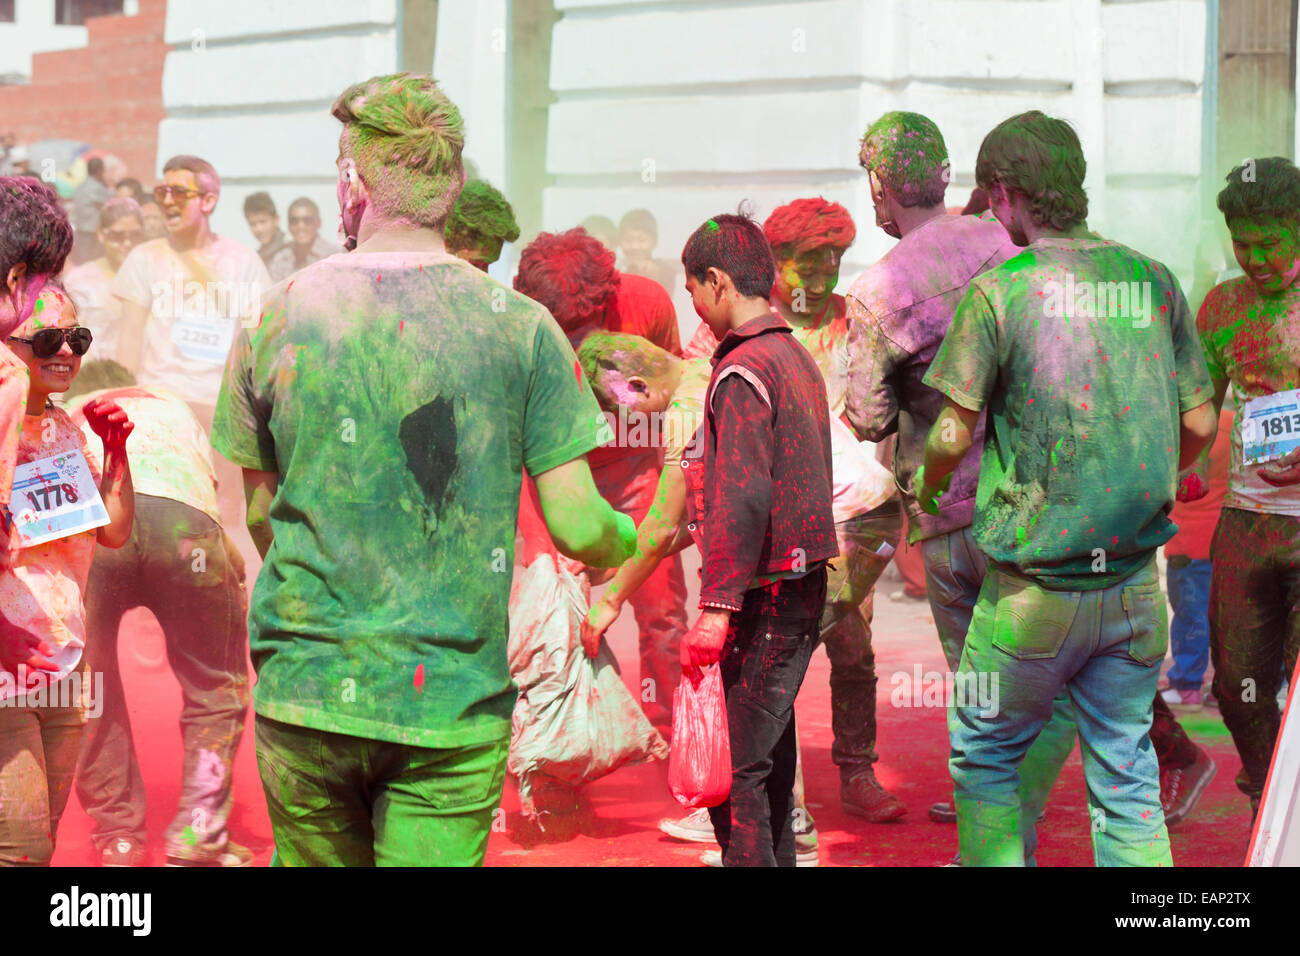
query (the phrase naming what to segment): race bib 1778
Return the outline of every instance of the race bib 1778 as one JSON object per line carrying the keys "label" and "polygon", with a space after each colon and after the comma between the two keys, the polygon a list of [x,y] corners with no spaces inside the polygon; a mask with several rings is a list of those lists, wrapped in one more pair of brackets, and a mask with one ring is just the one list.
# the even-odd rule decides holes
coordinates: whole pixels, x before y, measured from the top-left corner
{"label": "race bib 1778", "polygon": [[69,536],[108,524],[110,520],[85,457],[78,448],[49,457],[19,465],[15,469],[9,508],[22,548]]}
{"label": "race bib 1778", "polygon": [[1300,445],[1300,389],[1293,389],[1251,399],[1241,408],[1242,426],[1243,463],[1248,465],[1264,463],[1281,458]]}

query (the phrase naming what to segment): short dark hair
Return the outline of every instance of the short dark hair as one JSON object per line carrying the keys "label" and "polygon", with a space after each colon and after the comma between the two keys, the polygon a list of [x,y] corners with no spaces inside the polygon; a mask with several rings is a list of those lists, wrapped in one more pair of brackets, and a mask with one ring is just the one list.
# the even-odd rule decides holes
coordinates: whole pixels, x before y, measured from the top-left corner
{"label": "short dark hair", "polygon": [[618,229],[620,233],[630,229],[640,230],[648,233],[654,242],[658,242],[657,221],[651,212],[645,209],[632,209],[621,218]]}
{"label": "short dark hair", "polygon": [[575,228],[562,233],[542,233],[523,249],[514,281],[515,290],[546,307],[563,328],[572,328],[578,321],[599,311],[616,295],[621,279],[616,269],[613,253],[583,229]]}
{"label": "short dark hair", "polygon": [[145,196],[145,192],[142,184],[138,179],[131,177],[126,177],[117,181],[116,188],[119,189],[126,188],[130,190],[132,198],[138,203],[142,202]]}
{"label": "short dark hair", "polygon": [[1300,222],[1300,170],[1289,160],[1283,157],[1269,157],[1256,160],[1248,160],[1235,167],[1226,177],[1227,184],[1217,197],[1217,205],[1227,222],[1238,219],[1255,220],[1277,217],[1295,223]]}
{"label": "short dark hair", "polygon": [[70,387],[64,394],[65,401],[80,395],[112,388],[124,388],[136,385],[136,380],[130,371],[116,361],[109,359],[100,359],[84,363]]}
{"label": "short dark hair", "polygon": [[106,229],[119,219],[132,216],[142,223],[143,217],[140,205],[136,200],[130,197],[115,197],[106,201],[100,210],[99,223],[100,228]]}
{"label": "short dark hair", "polygon": [[466,183],[445,223],[444,233],[449,249],[467,249],[482,238],[498,239],[504,242],[515,242],[519,237],[520,231],[513,209],[502,193],[485,180],[477,179]]}
{"label": "short dark hair", "polygon": [[691,236],[684,247],[681,260],[687,274],[703,283],[709,268],[715,268],[729,276],[740,294],[747,297],[769,297],[775,278],[775,266],[770,246],[759,223],[743,213],[717,215],[699,227]]}
{"label": "short dark hair", "polygon": [[318,222],[321,218],[319,207],[313,200],[307,197],[299,197],[291,202],[288,208],[290,217],[295,207],[308,207]]}
{"label": "short dark hair", "polygon": [[611,218],[601,215],[591,215],[584,219],[579,225],[592,235],[603,234],[617,238],[618,228]]}
{"label": "short dark hair", "polygon": [[183,170],[192,172],[195,176],[200,190],[204,193],[219,194],[220,190],[220,178],[215,169],[208,161],[196,156],[183,154],[174,156],[167,161],[163,168],[164,175],[168,172]]}
{"label": "short dark hair", "polygon": [[980,147],[975,172],[978,186],[988,191],[998,182],[1027,196],[1032,219],[1036,225],[1064,231],[1087,218],[1088,202],[1083,186],[1086,163],[1078,136],[1069,123],[1035,110],[1009,117],[987,134]]}
{"label": "short dark hair", "polygon": [[243,213],[246,218],[255,214],[267,214],[273,216],[278,216],[277,209],[269,193],[262,191],[249,194],[245,199],[243,205]]}
{"label": "short dark hair", "polygon": [[59,274],[73,245],[73,231],[59,196],[53,189],[37,177],[0,177],[0,283],[4,282],[11,269],[25,263],[29,274]]}
{"label": "short dark hair", "polygon": [[87,162],[87,173],[89,177],[97,177],[104,169],[104,160],[100,157],[92,157]]}
{"label": "short dark hair", "polygon": [[950,176],[946,145],[936,124],[926,116],[915,112],[893,111],[884,114],[867,129],[860,144],[859,165],[870,172],[874,172],[881,185],[888,188],[903,207],[929,207],[942,203]]}

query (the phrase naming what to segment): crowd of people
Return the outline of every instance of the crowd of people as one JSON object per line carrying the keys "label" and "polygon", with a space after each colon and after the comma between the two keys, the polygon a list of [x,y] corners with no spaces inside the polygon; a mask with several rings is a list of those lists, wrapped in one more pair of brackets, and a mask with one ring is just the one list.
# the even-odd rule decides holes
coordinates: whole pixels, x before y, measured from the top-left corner
{"label": "crowd of people", "polygon": [[[1218,768],[1174,714],[1205,706],[1204,674],[1243,764],[1236,783],[1257,813],[1280,723],[1278,696],[1300,650],[1296,605],[1300,450],[1283,443],[1279,394],[1300,387],[1300,170],[1283,158],[1251,160],[1230,172],[1218,200],[1241,271],[1208,289],[1195,315],[1169,267],[1088,228],[1082,146],[1069,124],[1034,111],[1007,118],[982,140],[971,203],[948,209],[949,155],[937,124],[916,112],[887,112],[865,131],[859,153],[881,229],[898,242],[838,295],[841,265],[858,232],[847,208],[819,197],[793,198],[759,223],[742,209],[700,223],[674,262],[655,258],[657,220],[644,208],[530,238],[509,288],[486,274],[521,230],[506,196],[465,172],[463,117],[429,77],[397,73],[350,86],[337,100],[339,245],[321,237],[322,211],[306,196],[289,203],[287,235],[268,193],[249,194],[242,207],[255,247],[211,230],[221,177],[202,157],[172,156],[152,193],[93,158],[71,207],[37,175],[0,178],[0,504],[0,864],[47,865],[74,784],[105,867],[145,863],[145,797],[116,649],[123,614],[142,606],[157,616],[183,697],[181,796],[164,841],[170,865],[249,866],[253,853],[229,839],[233,762],[252,702],[256,752],[279,865],[480,865],[504,784],[515,694],[505,648],[512,581],[500,565],[554,558],[601,587],[580,631],[591,658],[627,604],[636,620],[643,712],[665,737],[673,733],[672,688],[719,667],[730,735],[731,791],[725,802],[660,823],[670,837],[717,845],[708,862],[726,866],[816,865],[818,831],[804,794],[794,703],[819,643],[829,656],[833,747],[843,809],[873,825],[898,820],[909,808],[879,782],[873,589],[900,548],[915,552],[955,691],[948,722],[953,797],[928,808],[931,820],[956,825],[959,865],[1033,865],[1048,794],[1079,741],[1098,865],[1171,865],[1168,831],[1188,816]],[[570,814],[580,805],[574,785],[540,779],[530,797],[540,813]],[[669,291],[684,285],[701,322],[684,346]],[[244,526],[264,563],[249,597],[235,530]],[[1174,618],[1169,685],[1158,684],[1171,636],[1156,551],[1165,545]],[[680,550],[700,549],[699,607],[692,623]]]}

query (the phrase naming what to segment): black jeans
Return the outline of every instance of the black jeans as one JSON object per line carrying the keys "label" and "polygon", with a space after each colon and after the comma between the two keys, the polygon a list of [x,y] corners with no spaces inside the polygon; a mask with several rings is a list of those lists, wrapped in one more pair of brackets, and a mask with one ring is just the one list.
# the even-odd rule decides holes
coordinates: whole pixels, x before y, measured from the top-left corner
{"label": "black jeans", "polygon": [[724,866],[795,866],[795,847],[791,816],[796,763],[796,731],[794,702],[818,639],[826,589],[825,565],[800,578],[780,581],[748,592],[741,612],[732,615],[727,643],[719,663],[726,700],[732,764],[732,784],[729,799],[709,810],[715,833],[722,850]]}

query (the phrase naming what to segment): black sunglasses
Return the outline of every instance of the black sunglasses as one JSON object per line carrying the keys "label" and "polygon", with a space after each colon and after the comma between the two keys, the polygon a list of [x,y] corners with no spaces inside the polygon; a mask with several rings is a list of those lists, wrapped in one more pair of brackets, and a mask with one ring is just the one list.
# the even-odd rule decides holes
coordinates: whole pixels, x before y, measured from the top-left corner
{"label": "black sunglasses", "polygon": [[93,335],[89,328],[77,326],[76,327],[58,328],[53,327],[39,330],[30,338],[10,337],[9,341],[15,341],[30,345],[35,357],[44,359],[58,354],[65,340],[74,354],[79,356],[86,354],[93,340]]}

